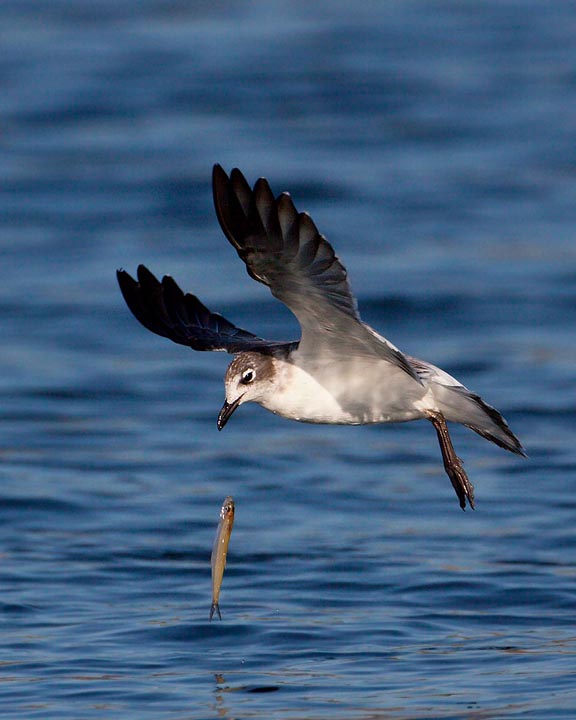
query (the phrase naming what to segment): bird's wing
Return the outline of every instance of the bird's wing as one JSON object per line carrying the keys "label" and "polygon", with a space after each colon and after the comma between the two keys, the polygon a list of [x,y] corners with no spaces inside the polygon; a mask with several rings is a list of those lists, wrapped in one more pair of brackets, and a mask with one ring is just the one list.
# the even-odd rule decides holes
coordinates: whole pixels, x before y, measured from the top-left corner
{"label": "bird's wing", "polygon": [[129,308],[137,319],[149,330],[173,341],[200,351],[224,351],[232,353],[254,350],[265,353],[284,347],[288,349],[297,344],[268,341],[237,327],[217,313],[211,313],[200,301],[197,297],[189,293],[185,294],[170,276],[164,276],[160,282],[144,265],[138,266],[137,281],[122,269],[117,272],[118,281],[124,298]]}
{"label": "bird's wing", "polygon": [[260,177],[252,190],[239,169],[233,169],[229,177],[220,165],[215,165],[213,171],[213,196],[218,219],[224,233],[245,263],[250,276],[269,287],[273,295],[292,311],[301,325],[302,337],[299,348],[300,352],[312,355],[328,351],[338,355],[366,355],[375,356],[402,368],[416,381],[421,382],[415,371],[402,353],[361,321],[345,270],[328,241],[318,231],[311,217],[306,213],[298,213],[288,192],[275,198],[267,181]]}

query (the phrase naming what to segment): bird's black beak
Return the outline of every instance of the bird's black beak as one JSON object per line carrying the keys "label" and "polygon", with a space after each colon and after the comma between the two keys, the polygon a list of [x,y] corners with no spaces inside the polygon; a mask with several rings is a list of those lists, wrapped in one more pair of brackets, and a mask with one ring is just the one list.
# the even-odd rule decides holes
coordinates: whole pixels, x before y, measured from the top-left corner
{"label": "bird's black beak", "polygon": [[241,395],[230,404],[226,399],[223,405],[218,416],[217,423],[218,430],[222,430],[232,415],[239,405],[243,396]]}

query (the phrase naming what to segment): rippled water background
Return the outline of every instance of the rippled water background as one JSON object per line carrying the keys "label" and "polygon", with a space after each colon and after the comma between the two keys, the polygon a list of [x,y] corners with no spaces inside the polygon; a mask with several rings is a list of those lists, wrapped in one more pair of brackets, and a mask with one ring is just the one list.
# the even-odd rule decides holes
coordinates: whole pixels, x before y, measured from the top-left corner
{"label": "rippled water background", "polygon": [[[0,58],[0,326],[1,330],[0,475],[0,711],[3,718],[342,718],[573,718],[576,714],[576,292],[576,10],[571,2],[428,2],[115,2],[7,0],[1,5],[2,51]],[[115,283],[114,269],[145,263],[157,274],[168,273],[238,325],[280,340],[298,336],[295,320],[251,279],[218,229],[211,204],[210,169],[215,161],[242,168],[251,180],[266,174],[277,193],[288,188],[300,208],[309,210],[348,267],[364,318],[408,352],[440,364],[501,409],[529,451],[529,460],[513,457],[462,428],[453,429],[454,442],[476,486],[478,511],[462,513],[443,470],[434,432],[427,423],[365,428],[312,427],[281,420],[254,406],[242,407],[222,434],[215,431],[227,356],[193,353],[144,331],[125,308]],[[209,624],[211,547],[221,502],[228,493],[236,500],[236,521],[221,599],[223,621]]]}

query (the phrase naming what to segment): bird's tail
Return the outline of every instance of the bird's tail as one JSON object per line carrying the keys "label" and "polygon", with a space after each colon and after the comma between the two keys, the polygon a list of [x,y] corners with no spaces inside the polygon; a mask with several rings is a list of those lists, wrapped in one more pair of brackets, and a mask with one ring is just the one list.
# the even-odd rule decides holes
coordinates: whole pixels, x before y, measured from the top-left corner
{"label": "bird's tail", "polygon": [[486,439],[511,452],[524,456],[526,454],[519,440],[510,429],[506,421],[496,409],[488,404],[478,395],[470,391],[461,384],[449,385],[432,382],[434,398],[439,409],[447,420],[465,425]]}

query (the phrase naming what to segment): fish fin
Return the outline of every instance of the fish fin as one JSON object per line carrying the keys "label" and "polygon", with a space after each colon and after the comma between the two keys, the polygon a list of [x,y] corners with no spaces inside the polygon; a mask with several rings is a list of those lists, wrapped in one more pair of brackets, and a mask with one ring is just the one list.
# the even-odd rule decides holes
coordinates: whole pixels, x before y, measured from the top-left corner
{"label": "fish fin", "polygon": [[220,620],[222,620],[222,618],[220,610],[219,605],[217,602],[213,602],[211,606],[209,618],[209,621],[212,621],[213,616],[215,611],[216,611]]}

